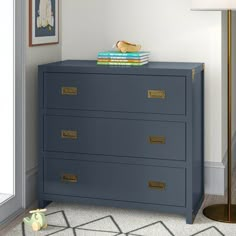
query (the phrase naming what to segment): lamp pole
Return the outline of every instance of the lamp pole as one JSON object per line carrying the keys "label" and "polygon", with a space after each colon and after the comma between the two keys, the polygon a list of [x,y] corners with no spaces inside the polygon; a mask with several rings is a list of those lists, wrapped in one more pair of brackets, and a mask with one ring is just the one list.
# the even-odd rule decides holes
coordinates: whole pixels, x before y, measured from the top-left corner
{"label": "lamp pole", "polygon": [[228,125],[227,123],[228,152],[227,158],[228,168],[227,167],[228,172],[227,179],[228,184],[227,199],[227,204],[222,204],[212,205],[207,207],[203,210],[203,214],[208,218],[217,221],[228,223],[236,223],[236,205],[232,205],[232,11],[227,9],[227,39],[228,43],[227,48],[227,79],[228,83],[227,88],[227,111],[228,119],[227,117]]}
{"label": "lamp pole", "polygon": [[228,206],[228,220],[231,221],[231,211],[232,183],[232,172],[231,174],[232,166],[232,145],[231,147],[232,140],[231,142],[232,136],[231,118],[232,116],[232,88],[232,56],[231,58],[232,50],[232,11],[228,9],[227,14],[227,37],[228,41],[227,50],[227,57],[228,55],[227,62],[227,78],[228,82],[227,91],[228,95],[227,99],[228,121],[227,127],[228,131],[228,159]]}

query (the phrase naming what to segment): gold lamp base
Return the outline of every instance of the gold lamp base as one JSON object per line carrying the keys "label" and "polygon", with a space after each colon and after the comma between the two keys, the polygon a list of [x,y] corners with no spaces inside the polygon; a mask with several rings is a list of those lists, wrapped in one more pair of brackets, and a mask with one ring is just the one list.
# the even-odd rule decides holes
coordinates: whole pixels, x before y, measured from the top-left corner
{"label": "gold lamp base", "polygon": [[207,207],[203,210],[203,214],[208,218],[213,220],[216,221],[227,223],[236,223],[236,205],[230,205],[230,215],[229,212],[229,208],[228,204],[219,204],[215,205],[212,205]]}

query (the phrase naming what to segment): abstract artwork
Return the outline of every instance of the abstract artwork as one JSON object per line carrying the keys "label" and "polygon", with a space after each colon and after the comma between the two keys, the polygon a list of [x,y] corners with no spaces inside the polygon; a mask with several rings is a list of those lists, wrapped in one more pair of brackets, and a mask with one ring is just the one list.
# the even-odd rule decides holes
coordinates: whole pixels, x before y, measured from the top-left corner
{"label": "abstract artwork", "polygon": [[59,11],[58,0],[29,0],[29,45],[31,46],[35,46],[49,44],[54,44],[59,43],[58,31],[59,29],[58,25],[59,21]]}

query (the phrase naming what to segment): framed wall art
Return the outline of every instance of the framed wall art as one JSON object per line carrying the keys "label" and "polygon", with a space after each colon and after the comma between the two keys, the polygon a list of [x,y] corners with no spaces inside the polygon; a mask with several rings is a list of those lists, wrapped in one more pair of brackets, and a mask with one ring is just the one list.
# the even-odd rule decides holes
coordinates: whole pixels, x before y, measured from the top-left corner
{"label": "framed wall art", "polygon": [[60,43],[59,42],[59,0],[29,0],[29,46],[47,45]]}

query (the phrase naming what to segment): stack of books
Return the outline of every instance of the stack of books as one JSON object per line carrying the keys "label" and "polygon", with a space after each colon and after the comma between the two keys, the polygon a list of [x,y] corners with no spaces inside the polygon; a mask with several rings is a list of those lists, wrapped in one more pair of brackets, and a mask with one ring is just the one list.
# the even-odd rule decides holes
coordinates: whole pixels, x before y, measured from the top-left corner
{"label": "stack of books", "polygon": [[150,52],[146,51],[132,52],[128,52],[124,53],[116,51],[108,51],[106,52],[100,52],[98,53],[97,64],[100,65],[119,65],[136,66],[140,66],[148,63],[149,62],[149,58]]}

